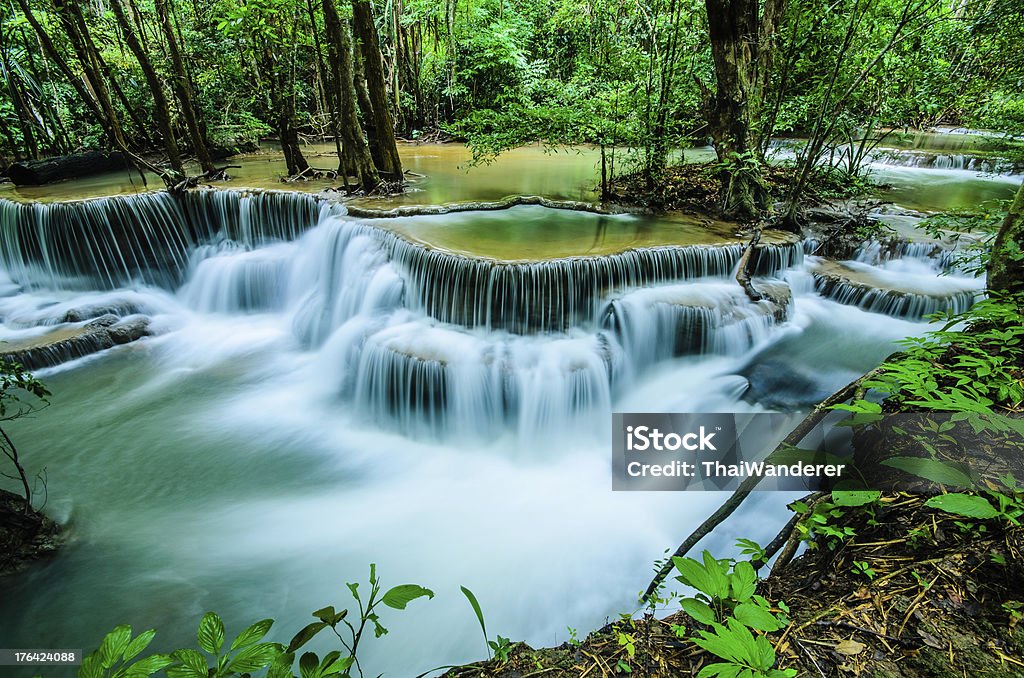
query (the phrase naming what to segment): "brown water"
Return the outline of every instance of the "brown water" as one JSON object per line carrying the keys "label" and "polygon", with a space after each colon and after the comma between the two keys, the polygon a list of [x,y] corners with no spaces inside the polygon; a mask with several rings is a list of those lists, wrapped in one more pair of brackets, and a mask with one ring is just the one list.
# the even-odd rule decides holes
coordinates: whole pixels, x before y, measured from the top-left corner
{"label": "brown water", "polygon": [[[409,188],[407,193],[384,200],[376,199],[369,202],[376,206],[395,206],[498,199],[511,195],[541,195],[555,199],[590,201],[596,199],[599,180],[599,150],[588,147],[579,147],[550,152],[537,145],[519,148],[502,155],[495,163],[471,167],[472,154],[463,144],[408,144],[399,146],[405,169],[415,174],[408,176]],[[129,195],[162,188],[162,182],[154,175],[148,175],[145,186],[137,173],[122,171],[35,187],[0,186],[0,198],[46,202],[81,199],[115,195]],[[264,152],[234,157],[225,163],[241,167],[229,170],[230,181],[213,183],[216,187],[295,190],[315,193],[338,186],[338,182],[324,179],[288,182],[281,180],[287,174],[283,156],[271,147]],[[322,169],[335,169],[337,161],[334,144],[310,144],[304,149],[311,166]]]}

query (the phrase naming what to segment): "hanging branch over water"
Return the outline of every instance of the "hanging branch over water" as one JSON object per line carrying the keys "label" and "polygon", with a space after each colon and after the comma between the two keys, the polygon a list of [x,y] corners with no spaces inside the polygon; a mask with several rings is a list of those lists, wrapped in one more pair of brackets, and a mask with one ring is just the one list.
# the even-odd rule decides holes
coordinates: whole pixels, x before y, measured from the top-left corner
{"label": "hanging branch over water", "polygon": [[[662,584],[674,566],[672,559],[684,556],[701,540],[732,515],[761,482],[764,476],[749,476],[740,485],[725,503],[695,529],[679,546],[660,568],[648,586],[641,599],[644,603],[648,602]],[[831,412],[831,407],[854,397],[861,390],[863,383],[877,375],[881,368],[879,367],[867,373],[836,392],[817,405],[808,416],[801,421],[772,452],[769,457],[784,450],[797,446],[825,416]],[[797,523],[791,521],[792,527]]]}

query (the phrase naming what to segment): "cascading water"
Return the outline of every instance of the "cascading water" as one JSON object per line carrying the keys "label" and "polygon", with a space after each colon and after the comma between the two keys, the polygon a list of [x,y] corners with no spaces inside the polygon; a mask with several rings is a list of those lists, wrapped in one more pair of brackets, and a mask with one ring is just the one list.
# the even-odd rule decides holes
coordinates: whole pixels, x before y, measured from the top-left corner
{"label": "cascading water", "polygon": [[[158,628],[167,647],[195,642],[188,630],[205,610],[216,609],[236,625],[271,616],[283,630],[302,627],[308,610],[339,602],[337,581],[359,581],[366,563],[377,562],[389,582],[417,581],[439,592],[430,606],[410,610],[365,657],[375,670],[409,676],[436,664],[473,659],[480,651],[457,584],[470,586],[488,608],[488,622],[536,645],[562,642],[565,624],[593,629],[614,609],[626,609],[661,549],[678,541],[680,524],[720,503],[719,496],[612,495],[608,473],[607,435],[611,410],[758,410],[770,402],[766,389],[787,382],[786,407],[803,408],[881,360],[901,337],[923,332],[924,324],[826,300],[814,291],[811,264],[799,244],[768,246],[755,254],[756,284],[770,299],[753,304],[732,277],[742,246],[655,247],[606,256],[503,262],[430,249],[389,230],[387,220],[353,219],[341,207],[310,196],[199,191],[175,198],[162,194],[40,207],[0,203],[0,265],[12,278],[0,295],[1,333],[10,341],[59,326],[76,327],[101,314],[152,316],[155,337],[41,374],[55,393],[53,409],[14,431],[50,474],[51,505],[59,517],[73,515],[83,540],[0,605],[0,635],[14,641],[90,647],[97,629],[126,622]],[[935,267],[909,249],[860,263],[893,287],[906,278],[919,294],[946,293],[961,280],[939,278]],[[752,499],[749,537],[764,543],[775,533],[770,500]],[[228,582],[260,581],[259,594],[235,596]],[[537,562],[538,548],[559,561],[558,573]],[[513,577],[537,596],[497,583]],[[52,620],[41,638],[33,618]]]}

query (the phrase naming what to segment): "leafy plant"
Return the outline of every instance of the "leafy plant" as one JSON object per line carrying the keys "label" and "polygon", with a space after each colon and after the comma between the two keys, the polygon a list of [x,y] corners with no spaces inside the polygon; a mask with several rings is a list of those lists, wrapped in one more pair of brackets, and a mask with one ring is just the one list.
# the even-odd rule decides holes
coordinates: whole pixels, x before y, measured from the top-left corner
{"label": "leafy plant", "polygon": [[[434,598],[434,592],[416,584],[404,584],[393,587],[382,593],[381,583],[376,571],[376,564],[371,564],[369,577],[370,591],[365,600],[360,596],[358,583],[347,583],[348,588],[357,605],[359,617],[354,622],[349,620],[349,612],[346,608],[338,612],[332,605],[311,613],[318,620],[309,624],[297,633],[288,645],[286,652],[292,654],[311,640],[323,630],[329,627],[344,648],[344,652],[334,651],[320,660],[315,653],[307,652],[300,659],[300,670],[303,678],[318,678],[335,674],[348,677],[353,664],[361,677],[363,673],[358,656],[360,644],[368,627],[372,627],[375,637],[379,638],[389,631],[381,624],[378,612],[382,605],[397,610],[404,610],[409,603],[420,598]],[[346,632],[344,636],[339,628]]]}
{"label": "leafy plant", "polygon": [[151,629],[133,638],[131,625],[119,625],[106,635],[97,649],[85,657],[77,672],[78,678],[139,678],[151,675],[173,664],[174,660],[170,655],[156,654],[134,661],[150,644],[157,633]]}
{"label": "leafy plant", "polygon": [[752,634],[746,626],[736,619],[730,618],[723,624],[714,624],[712,631],[700,631],[700,637],[693,641],[703,649],[725,661],[706,665],[698,674],[698,678],[735,678],[742,676],[749,678],[792,678],[798,672],[794,669],[775,669],[776,655],[771,643],[764,636]]}
{"label": "leafy plant", "polygon": [[507,661],[514,646],[510,639],[497,635],[495,639],[491,640],[487,633],[483,612],[478,600],[473,592],[465,586],[461,586],[460,589],[471,605],[473,609],[484,636],[485,642],[488,649],[488,655],[497,659],[501,662]]}
{"label": "leafy plant", "polygon": [[697,596],[681,599],[680,604],[684,611],[699,622],[709,625],[721,622],[729,616],[734,617],[746,626],[768,632],[782,628],[783,624],[771,611],[771,607],[767,600],[756,594],[757,575],[751,563],[747,561],[716,560],[707,550],[702,553],[703,563],[690,558],[673,558],[674,565],[680,574],[675,579],[698,590]]}
{"label": "leafy plant", "polygon": [[837,504],[825,501],[815,502],[813,506],[801,501],[790,503],[790,508],[795,512],[804,516],[796,525],[796,530],[801,540],[807,543],[809,549],[817,549],[820,538],[829,550],[835,550],[842,543],[856,534],[855,530],[847,525],[839,525],[837,520],[845,515],[845,511]]}
{"label": "leafy plant", "polygon": [[220,616],[212,612],[207,612],[200,621],[197,632],[198,646],[207,656],[194,649],[178,649],[170,655],[177,663],[165,669],[169,678],[224,678],[240,674],[246,674],[266,668],[285,650],[280,644],[260,642],[272,626],[273,620],[267,619],[254,623],[239,634],[224,652],[225,628]]}
{"label": "leafy plant", "polygon": [[870,581],[874,580],[876,573],[870,566],[869,562],[863,561],[854,561],[852,565],[851,569],[855,574],[862,575]]}

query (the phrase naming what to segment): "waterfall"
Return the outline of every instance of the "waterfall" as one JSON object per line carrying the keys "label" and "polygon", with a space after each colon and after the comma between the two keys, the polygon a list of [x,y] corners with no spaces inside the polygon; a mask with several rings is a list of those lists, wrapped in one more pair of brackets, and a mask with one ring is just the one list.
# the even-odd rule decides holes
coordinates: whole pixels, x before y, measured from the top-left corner
{"label": "waterfall", "polygon": [[870,161],[874,164],[924,169],[963,171],[990,174],[1018,174],[1024,171],[1024,165],[1004,158],[996,158],[957,153],[944,153],[887,149],[880,149],[871,155]]}
{"label": "waterfall", "polygon": [[899,238],[879,239],[869,239],[857,248],[852,259],[856,261],[876,266],[886,262],[901,259],[912,259],[928,262],[931,267],[938,271],[945,271],[954,267],[957,260],[956,251],[934,242],[914,242]]}
{"label": "waterfall", "polygon": [[113,289],[139,282],[172,289],[182,282],[193,250],[200,245],[224,238],[252,246],[275,240],[290,240],[316,224],[321,201],[306,194],[274,192],[245,193],[236,191],[200,190],[179,195],[161,192],[51,204],[22,204],[0,199],[0,263],[16,283],[29,286],[70,289]]}
{"label": "waterfall", "polygon": [[[0,312],[7,327],[65,323],[108,312],[120,317],[137,312],[248,315],[256,322],[276,324],[293,349],[308,356],[326,390],[362,419],[418,436],[486,439],[510,430],[528,437],[556,427],[586,426],[611,409],[613,400],[676,358],[697,355],[743,356],[767,342],[790,316],[793,296],[785,279],[802,295],[814,294],[879,313],[914,319],[943,309],[963,310],[973,302],[975,292],[946,284],[922,290],[900,290],[898,271],[875,270],[878,286],[820,273],[812,242],[764,242],[750,257],[756,286],[768,299],[753,303],[732,278],[743,251],[743,244],[666,246],[633,249],[604,256],[576,256],[538,261],[502,261],[429,248],[389,228],[389,219],[354,218],[339,204],[305,194],[200,190],[178,196],[162,193],[49,205],[20,205],[0,201],[1,264],[10,275],[14,301],[0,300]],[[870,241],[858,247],[856,267],[914,262],[933,280],[946,255],[931,244]],[[45,292],[80,289],[98,292],[57,301]]]}
{"label": "waterfall", "polygon": [[962,291],[945,294],[925,294],[909,291],[885,289],[879,289],[829,276],[815,275],[815,288],[819,294],[842,304],[856,306],[869,311],[905,319],[918,320],[932,314],[947,312],[958,314],[967,311],[975,302],[978,293],[973,290]]}

